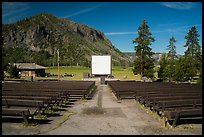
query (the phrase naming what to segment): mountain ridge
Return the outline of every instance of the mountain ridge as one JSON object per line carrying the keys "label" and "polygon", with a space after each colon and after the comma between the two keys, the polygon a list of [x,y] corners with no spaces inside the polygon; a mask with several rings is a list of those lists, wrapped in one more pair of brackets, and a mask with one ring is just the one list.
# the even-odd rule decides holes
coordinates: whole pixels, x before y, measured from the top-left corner
{"label": "mountain ridge", "polygon": [[[162,55],[163,55],[168,53],[155,52],[157,53],[154,53],[152,57],[154,60],[154,64],[158,64],[161,59]],[[131,60],[131,62],[135,62],[134,61],[136,58],[135,52],[123,52],[124,54],[128,56]],[[177,54],[176,57],[177,55],[177,59],[183,56],[184,55],[181,55]]]}
{"label": "mountain ridge", "polygon": [[113,65],[118,66],[122,65],[129,66],[131,60],[124,54],[118,49],[112,45],[111,41],[107,39],[105,35],[100,31],[83,24],[76,23],[76,22],[61,18],[58,18],[53,15],[49,14],[38,14],[38,15],[19,21],[14,24],[2,24],[3,54],[3,59],[4,63],[8,62],[12,63],[13,62],[33,62],[47,66],[56,65],[56,51],[59,49],[61,57],[61,64],[70,66],[75,65],[86,66],[90,66],[91,59],[91,55],[111,55],[113,60]]}

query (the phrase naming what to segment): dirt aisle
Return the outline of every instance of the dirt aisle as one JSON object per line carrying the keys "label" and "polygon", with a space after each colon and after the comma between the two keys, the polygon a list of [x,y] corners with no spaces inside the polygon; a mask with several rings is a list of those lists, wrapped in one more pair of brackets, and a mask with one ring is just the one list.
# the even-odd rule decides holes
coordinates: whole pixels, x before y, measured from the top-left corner
{"label": "dirt aisle", "polygon": [[68,111],[75,113],[70,118],[59,127],[51,131],[45,133],[43,134],[58,135],[56,134],[63,135],[77,135],[84,134],[93,135],[91,134],[98,135],[117,135],[128,134],[132,135],[132,134],[136,135],[145,134],[155,134],[155,126],[159,129],[161,125],[160,125],[159,121],[144,112],[137,104],[134,100],[123,100],[119,103],[107,85],[101,85],[99,84],[97,88],[96,93],[92,100],[85,102],[83,101],[72,108]]}

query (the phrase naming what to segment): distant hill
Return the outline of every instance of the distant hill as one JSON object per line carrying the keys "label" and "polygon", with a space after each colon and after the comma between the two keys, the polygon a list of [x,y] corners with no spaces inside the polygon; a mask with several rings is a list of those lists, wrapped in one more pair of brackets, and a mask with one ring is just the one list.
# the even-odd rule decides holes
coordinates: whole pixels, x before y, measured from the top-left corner
{"label": "distant hill", "polygon": [[27,18],[14,24],[2,24],[2,39],[3,49],[2,56],[4,65],[9,62],[11,63],[16,62],[31,62],[47,66],[57,65],[57,49],[59,49],[60,55],[60,65],[78,66],[76,65],[85,66],[90,66],[91,60],[91,55],[112,55],[112,62],[114,66],[128,66],[131,60],[129,57],[113,46],[111,42],[107,39],[103,33],[95,29],[82,24],[77,23],[66,19],[61,19],[49,14],[41,14],[28,18]]}
{"label": "distant hill", "polygon": [[[153,56],[154,60],[155,59],[154,63],[157,64],[158,64],[163,54],[166,54],[164,53],[155,53]],[[135,58],[136,58],[135,53],[136,52],[122,52],[125,54],[128,56],[130,57],[128,58],[132,61],[130,62],[134,62]],[[179,58],[183,55],[177,55],[178,59]]]}
{"label": "distant hill", "polygon": [[[127,57],[128,55],[131,60],[131,62],[135,62],[134,61],[136,58],[135,52],[123,52],[125,55],[126,53]],[[155,53],[153,56],[154,60],[155,59],[154,63],[157,64],[160,60],[163,53]]]}

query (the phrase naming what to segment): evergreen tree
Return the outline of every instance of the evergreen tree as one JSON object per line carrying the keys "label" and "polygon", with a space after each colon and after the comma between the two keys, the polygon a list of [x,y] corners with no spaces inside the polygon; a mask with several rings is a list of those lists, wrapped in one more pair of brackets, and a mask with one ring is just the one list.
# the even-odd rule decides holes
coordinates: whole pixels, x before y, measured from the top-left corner
{"label": "evergreen tree", "polygon": [[153,71],[154,66],[153,61],[154,61],[152,57],[153,53],[153,52],[150,51],[152,50],[149,46],[152,42],[156,41],[155,40],[152,36],[151,32],[149,30],[149,26],[148,26],[146,21],[144,20],[141,25],[138,29],[138,37],[137,37],[133,40],[133,44],[136,44],[135,49],[136,53],[136,57],[137,57],[134,63],[133,73],[136,74],[141,74],[141,79],[144,76],[153,78],[154,76],[154,69]]}
{"label": "evergreen tree", "polygon": [[163,79],[163,81],[167,79],[167,76],[165,72],[166,71],[165,68],[167,67],[168,63],[167,62],[167,58],[166,54],[163,54],[160,61],[159,60],[159,64],[160,68],[159,66],[158,76],[162,81]]}
{"label": "evergreen tree", "polygon": [[167,45],[167,50],[169,50],[168,55],[167,53],[168,57],[169,58],[171,59],[169,60],[174,60],[176,57],[176,47],[174,43],[176,42],[175,38],[173,37],[171,38],[170,39],[168,47]]}
{"label": "evergreen tree", "polygon": [[167,45],[167,50],[169,50],[168,55],[167,53],[168,60],[168,64],[165,69],[166,71],[166,75],[169,80],[172,81],[173,77],[174,77],[175,69],[175,65],[176,51],[176,47],[174,43],[176,42],[175,38],[173,37],[171,38],[170,39],[168,47]]}
{"label": "evergreen tree", "polygon": [[188,80],[192,79],[193,75],[194,77],[196,72],[194,68],[193,70],[192,61],[192,57],[181,57],[176,64],[175,70],[175,74],[174,77],[176,81],[184,82],[186,81],[190,81]]}
{"label": "evergreen tree", "polygon": [[11,65],[9,66],[8,67],[7,72],[9,73],[11,78],[20,78],[18,70],[16,66]]}
{"label": "evergreen tree", "polygon": [[201,35],[199,35],[197,30],[195,26],[193,26],[189,31],[185,37],[185,38],[187,41],[185,45],[183,46],[186,47],[187,47],[187,49],[185,53],[185,57],[187,58],[189,65],[191,65],[191,68],[195,70],[195,75],[199,75],[202,74],[202,63],[201,46],[199,45],[199,41],[198,37]]}
{"label": "evergreen tree", "polygon": [[199,44],[199,39],[197,38],[201,35],[199,35],[197,30],[195,26],[193,26],[189,31],[185,37],[185,38],[187,41],[185,45],[183,46],[186,47],[187,47],[187,51],[185,53],[186,56],[190,56],[194,58],[195,57],[200,55],[201,53],[199,52],[201,52],[200,48],[201,48]]}

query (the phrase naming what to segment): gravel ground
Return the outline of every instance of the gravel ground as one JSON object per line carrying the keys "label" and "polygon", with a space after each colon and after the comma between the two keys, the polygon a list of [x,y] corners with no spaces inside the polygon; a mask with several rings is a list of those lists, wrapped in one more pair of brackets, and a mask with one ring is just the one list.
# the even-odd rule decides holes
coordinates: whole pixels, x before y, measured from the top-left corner
{"label": "gravel ground", "polygon": [[65,107],[66,111],[61,111],[59,116],[54,116],[48,118],[52,121],[46,124],[39,124],[32,126],[25,127],[20,123],[16,123],[2,122],[2,134],[5,135],[68,135],[202,135],[202,124],[183,124],[179,125],[175,128],[165,127],[162,126],[161,121],[158,116],[152,113],[137,102],[133,99],[126,99],[118,101],[111,91],[107,85],[100,85],[99,81],[96,82],[97,87],[96,92],[91,100],[80,100],[73,105],[73,107],[66,108]]}

